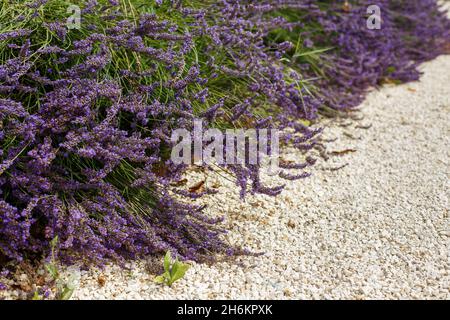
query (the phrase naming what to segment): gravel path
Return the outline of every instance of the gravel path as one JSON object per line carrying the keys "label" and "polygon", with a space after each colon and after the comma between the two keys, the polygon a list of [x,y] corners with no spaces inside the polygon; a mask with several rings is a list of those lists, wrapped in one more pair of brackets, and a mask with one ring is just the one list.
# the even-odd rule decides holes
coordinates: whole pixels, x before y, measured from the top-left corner
{"label": "gravel path", "polygon": [[[422,66],[424,74],[420,82],[397,86],[387,86],[370,94],[364,103],[360,114],[364,119],[357,121],[344,120],[330,123],[324,135],[338,140],[328,143],[329,151],[356,150],[317,164],[311,178],[288,183],[286,190],[277,198],[262,196],[249,196],[244,204],[239,200],[238,191],[230,181],[214,173],[193,173],[189,178],[191,184],[206,178],[207,184],[219,185],[219,195],[200,200],[210,204],[210,214],[227,216],[226,225],[231,231],[228,237],[231,243],[245,244],[252,249],[265,252],[264,256],[239,258],[237,263],[219,263],[211,267],[204,265],[193,265],[185,277],[170,288],[154,284],[148,270],[149,262],[140,262],[127,271],[112,266],[103,271],[95,270],[81,273],[80,285],[73,298],[101,299],[105,298],[184,299],[316,299],[431,298],[450,299],[450,222],[449,218],[450,132],[450,56],[443,56]],[[284,157],[288,159],[298,159],[299,155],[290,150]],[[337,172],[329,169],[346,163],[350,164]]]}

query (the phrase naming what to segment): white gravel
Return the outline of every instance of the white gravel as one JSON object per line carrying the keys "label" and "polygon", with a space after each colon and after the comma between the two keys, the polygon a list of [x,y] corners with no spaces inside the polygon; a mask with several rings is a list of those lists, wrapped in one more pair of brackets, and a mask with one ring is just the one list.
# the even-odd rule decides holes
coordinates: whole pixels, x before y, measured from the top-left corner
{"label": "white gravel", "polygon": [[[289,182],[283,194],[276,198],[259,195],[248,197],[245,203],[239,200],[238,191],[231,182],[216,174],[193,173],[189,179],[193,183],[206,177],[208,184],[219,184],[220,194],[200,200],[209,203],[211,214],[227,216],[225,226],[231,230],[229,237],[231,243],[245,244],[252,249],[265,251],[265,256],[239,258],[237,263],[219,263],[213,266],[194,264],[185,277],[170,288],[152,283],[153,276],[147,272],[145,261],[131,266],[131,272],[112,266],[103,271],[95,270],[81,273],[80,285],[73,297],[80,299],[339,299],[389,299],[450,298],[450,223],[449,219],[450,131],[450,56],[443,56],[422,66],[425,73],[420,82],[396,86],[387,86],[370,94],[362,106],[363,120],[351,122],[347,120],[331,123],[324,136],[339,139],[327,145],[330,150],[353,149],[357,151],[316,164],[313,177],[301,181]],[[284,155],[286,159],[298,159],[299,155],[294,150]],[[347,167],[337,171],[326,170],[348,162]],[[99,275],[106,280],[102,288],[98,282]],[[369,129],[357,128],[371,124]]]}
{"label": "white gravel", "polygon": [[[324,137],[338,139],[328,144],[329,151],[355,148],[356,152],[318,162],[309,179],[288,183],[284,193],[276,198],[259,195],[247,197],[245,204],[239,200],[238,190],[232,182],[217,174],[192,173],[189,178],[190,185],[205,178],[208,184],[219,185],[219,194],[201,199],[208,204],[211,215],[226,215],[225,227],[231,231],[228,237],[231,243],[244,245],[256,251],[264,251],[265,255],[258,257],[243,257],[232,263],[219,263],[212,266],[193,264],[186,276],[171,288],[155,284],[145,261],[130,265],[130,270],[123,270],[116,266],[109,266],[104,270],[79,271],[75,267],[65,272],[78,274],[80,278],[73,299],[347,299],[412,299],[427,298],[450,299],[450,222],[449,218],[450,132],[450,56],[443,56],[422,66],[424,74],[420,82],[396,86],[387,86],[370,94],[362,106],[363,121],[346,120],[329,123]],[[290,150],[283,158],[299,160],[300,154]],[[327,170],[346,163],[350,165],[338,171]],[[0,293],[15,297],[15,292],[4,293]],[[371,124],[369,129],[357,128]]]}

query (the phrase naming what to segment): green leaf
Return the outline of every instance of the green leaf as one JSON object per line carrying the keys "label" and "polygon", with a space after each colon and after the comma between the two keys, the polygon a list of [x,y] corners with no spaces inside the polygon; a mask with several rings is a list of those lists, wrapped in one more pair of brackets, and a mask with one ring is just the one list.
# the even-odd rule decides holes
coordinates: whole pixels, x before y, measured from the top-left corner
{"label": "green leaf", "polygon": [[74,289],[73,287],[67,286],[66,286],[59,296],[59,300],[70,300],[71,296],[73,295]]}
{"label": "green leaf", "polygon": [[171,260],[172,262],[171,254],[170,250],[168,250],[164,258],[164,269],[167,273],[168,272],[170,271]]}
{"label": "green leaf", "polygon": [[59,240],[58,237],[58,236],[56,236],[50,241],[50,245],[53,250],[57,245]]}
{"label": "green leaf", "polygon": [[393,66],[389,66],[386,70],[387,73],[390,74],[394,73],[396,70],[397,69]]}
{"label": "green leaf", "polygon": [[170,278],[172,278],[177,271],[179,265],[178,256],[172,265],[170,271]]}
{"label": "green leaf", "polygon": [[38,291],[35,291],[33,296],[32,299],[33,300],[43,300],[42,298],[38,293]]}
{"label": "green leaf", "polygon": [[185,273],[186,273],[190,266],[187,264],[177,261],[174,264],[173,268],[174,272],[171,275],[170,282],[169,280],[169,285],[171,285],[176,281],[184,277]]}
{"label": "green leaf", "polygon": [[293,57],[295,57],[295,58],[309,55],[322,53],[333,49],[333,47],[328,47],[330,48],[315,49],[317,50],[306,51],[299,53],[294,54]]}
{"label": "green leaf", "polygon": [[56,266],[53,264],[49,264],[51,263],[45,265],[45,267],[46,269],[54,280],[58,279],[59,277],[59,273]]}
{"label": "green leaf", "polygon": [[161,284],[165,283],[168,277],[168,273],[163,273],[163,274],[156,277],[155,276],[154,282]]}
{"label": "green leaf", "polygon": [[304,125],[307,126],[311,126],[311,121],[304,119],[300,119],[302,120],[298,120]]}

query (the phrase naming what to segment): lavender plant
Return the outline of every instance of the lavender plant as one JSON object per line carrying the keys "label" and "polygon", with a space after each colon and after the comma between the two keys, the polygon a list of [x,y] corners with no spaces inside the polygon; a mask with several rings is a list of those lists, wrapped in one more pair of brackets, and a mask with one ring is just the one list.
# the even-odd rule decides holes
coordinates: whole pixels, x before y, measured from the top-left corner
{"label": "lavender plant", "polygon": [[[171,146],[170,135],[173,128],[191,129],[193,117],[202,117],[206,127],[272,128],[291,129],[282,138],[283,143],[293,145],[305,153],[306,163],[282,164],[284,171],[279,175],[289,180],[308,176],[303,170],[316,162],[309,154],[321,129],[312,129],[309,124],[318,120],[321,112],[328,109],[345,110],[358,105],[367,89],[385,80],[410,81],[418,78],[417,64],[448,50],[450,24],[433,0],[403,1],[376,1],[383,11],[382,32],[366,29],[368,0],[356,0],[347,2],[299,0],[153,1],[136,0],[122,1],[71,1],[81,8],[81,28],[66,28],[68,3],[60,0],[18,1],[1,1],[0,22],[0,261],[17,261],[49,255],[51,239],[59,238],[59,259],[67,263],[101,264],[110,259],[120,261],[170,251],[184,259],[201,261],[214,259],[215,254],[235,255],[248,252],[231,246],[221,237],[225,231],[219,227],[220,218],[210,218],[201,212],[203,208],[174,198],[171,194],[171,182],[179,179],[186,167],[172,164],[169,157]],[[228,166],[235,175],[243,197],[247,190],[274,195],[281,193],[282,187],[268,188],[260,182],[258,165],[241,166]]]}

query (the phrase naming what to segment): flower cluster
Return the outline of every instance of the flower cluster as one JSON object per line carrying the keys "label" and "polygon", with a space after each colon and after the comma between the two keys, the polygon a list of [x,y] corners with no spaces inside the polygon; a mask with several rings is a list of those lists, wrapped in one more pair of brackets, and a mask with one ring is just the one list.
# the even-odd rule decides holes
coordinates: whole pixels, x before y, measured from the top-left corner
{"label": "flower cluster", "polygon": [[[394,1],[387,0],[369,1],[360,0],[345,6],[336,2],[327,8],[326,16],[317,19],[324,28],[325,33],[315,35],[312,40],[319,46],[330,45],[338,50],[323,56],[323,60],[328,66],[324,66],[327,77],[320,82],[322,97],[331,108],[342,109],[354,107],[360,104],[367,89],[371,87],[375,87],[387,81],[400,82],[417,80],[420,74],[416,68],[421,62],[431,59],[444,52],[450,38],[449,21],[444,12],[439,11],[435,0],[411,1],[400,0]],[[367,18],[367,8],[374,3],[380,8],[380,16],[381,30],[369,29],[364,25]]]}

